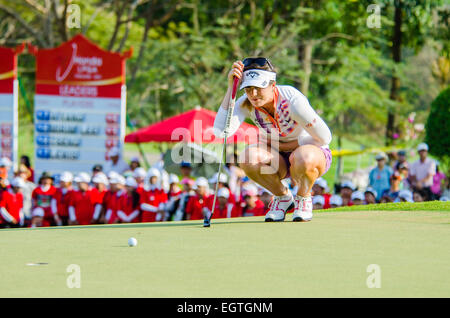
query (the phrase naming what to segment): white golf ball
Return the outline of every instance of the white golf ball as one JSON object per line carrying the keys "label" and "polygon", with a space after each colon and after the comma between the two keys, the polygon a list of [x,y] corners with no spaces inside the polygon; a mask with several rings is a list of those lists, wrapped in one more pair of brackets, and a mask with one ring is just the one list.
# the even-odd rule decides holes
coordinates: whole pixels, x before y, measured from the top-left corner
{"label": "white golf ball", "polygon": [[133,247],[137,245],[137,240],[133,237],[132,237],[128,239],[128,245],[131,247]]}

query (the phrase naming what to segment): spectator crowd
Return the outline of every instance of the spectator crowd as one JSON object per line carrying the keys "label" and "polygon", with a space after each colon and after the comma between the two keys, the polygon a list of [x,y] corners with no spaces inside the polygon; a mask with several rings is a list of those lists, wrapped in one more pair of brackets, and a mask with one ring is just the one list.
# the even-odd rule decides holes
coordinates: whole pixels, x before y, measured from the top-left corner
{"label": "spectator crowd", "polygon": [[[218,193],[213,218],[226,218],[246,216],[261,216],[267,214],[273,195],[250,180],[238,166],[227,163],[220,177],[216,174],[208,180],[204,177],[192,178],[192,164],[183,161],[180,166],[181,175],[170,174],[164,170],[164,163],[160,161],[147,170],[142,168],[138,158],[133,158],[129,164],[122,159],[118,148],[112,148],[109,153],[110,160],[103,165],[98,164],[93,167],[91,172],[82,172],[75,175],[68,171],[61,173],[57,179],[45,171],[39,176],[37,184],[34,184],[34,172],[27,156],[22,156],[19,167],[12,178],[8,178],[12,164],[7,158],[0,158],[0,228],[9,227],[29,227],[171,221],[192,220],[202,220],[205,214],[209,214],[213,204],[214,191],[217,183]],[[450,196],[449,178],[439,171],[439,164],[428,156],[428,145],[421,143],[417,149],[420,158],[412,164],[408,163],[405,151],[399,151],[390,163],[386,154],[380,152],[376,157],[377,165],[369,174],[369,185],[365,190],[356,189],[351,179],[344,181],[335,187],[334,194],[330,193],[326,180],[320,177],[313,186],[313,209],[325,209],[343,206],[392,202],[416,202],[434,200],[448,201]],[[282,182],[295,194],[298,188],[292,180],[286,179]]]}

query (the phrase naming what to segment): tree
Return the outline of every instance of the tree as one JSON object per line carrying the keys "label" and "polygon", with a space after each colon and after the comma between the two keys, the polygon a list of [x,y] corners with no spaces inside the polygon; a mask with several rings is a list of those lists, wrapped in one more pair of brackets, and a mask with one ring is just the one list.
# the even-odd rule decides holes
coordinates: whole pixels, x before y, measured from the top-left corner
{"label": "tree", "polygon": [[448,124],[450,121],[450,87],[449,87],[440,93],[436,99],[432,102],[430,112],[426,124],[426,134],[425,141],[429,147],[429,153],[437,157],[444,165],[447,169],[447,175],[450,175],[450,125]]}

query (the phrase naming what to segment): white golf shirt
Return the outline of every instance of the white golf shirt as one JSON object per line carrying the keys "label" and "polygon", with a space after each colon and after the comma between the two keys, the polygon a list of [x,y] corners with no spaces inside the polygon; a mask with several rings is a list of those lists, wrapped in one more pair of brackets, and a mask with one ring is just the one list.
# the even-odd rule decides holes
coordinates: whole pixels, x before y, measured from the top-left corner
{"label": "white golf shirt", "polygon": [[[252,107],[249,109],[242,107],[242,103],[247,99],[246,93],[236,101],[233,115],[230,122],[229,136],[234,134],[245,119],[250,117],[259,128],[259,132],[269,133],[271,129],[276,129],[279,134],[279,142],[286,142],[298,139],[299,145],[312,144],[327,148],[332,138],[331,131],[321,118],[310,105],[308,99],[298,90],[291,86],[277,85],[275,89],[276,107],[274,117],[267,113],[264,109]],[[220,107],[215,120],[214,125],[216,136],[223,137],[223,133],[225,126],[227,110]]]}

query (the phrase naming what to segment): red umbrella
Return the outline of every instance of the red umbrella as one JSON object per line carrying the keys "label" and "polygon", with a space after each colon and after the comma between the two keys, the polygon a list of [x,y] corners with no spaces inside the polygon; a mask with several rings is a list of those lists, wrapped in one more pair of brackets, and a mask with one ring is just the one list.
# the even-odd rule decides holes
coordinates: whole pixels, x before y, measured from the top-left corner
{"label": "red umbrella", "polygon": [[[130,143],[157,142],[178,142],[182,141],[200,143],[223,143],[223,138],[216,138],[213,131],[214,120],[216,116],[216,112],[198,107],[194,109],[169,118],[141,129],[129,134],[125,138],[125,142]],[[245,142],[249,144],[257,143],[258,129],[256,126],[245,123],[242,123],[236,133],[232,136],[227,138],[227,143]]]}

